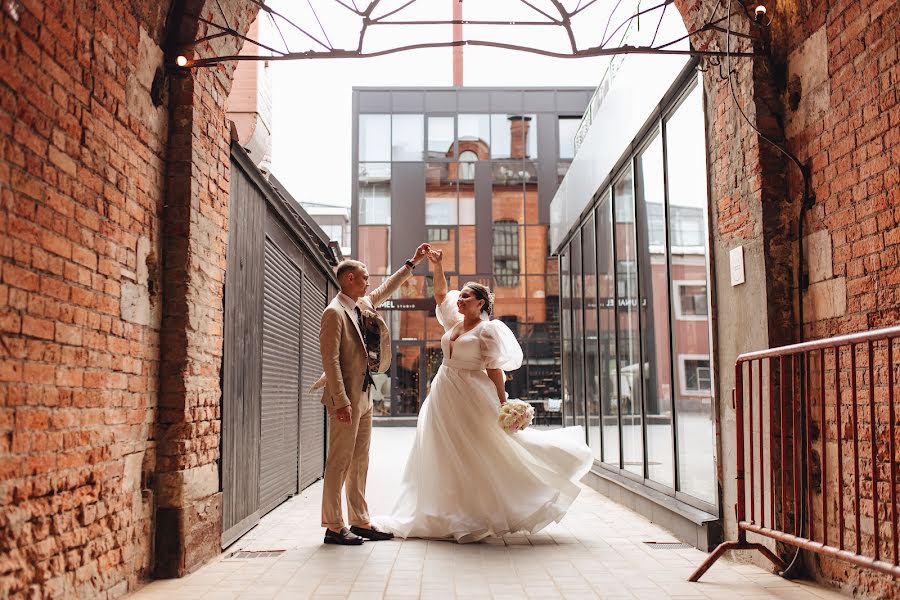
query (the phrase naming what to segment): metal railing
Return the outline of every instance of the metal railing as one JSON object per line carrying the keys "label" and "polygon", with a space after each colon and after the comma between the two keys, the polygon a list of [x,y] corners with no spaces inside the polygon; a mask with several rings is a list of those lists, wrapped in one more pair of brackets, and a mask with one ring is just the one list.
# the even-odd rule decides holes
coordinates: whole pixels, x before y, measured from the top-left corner
{"label": "metal railing", "polygon": [[900,363],[895,362],[894,343],[900,335],[899,326],[739,355],[735,365],[736,514],[738,529],[737,540],[722,543],[688,579],[695,582],[728,550],[758,550],[783,572],[786,562],[763,544],[746,540],[748,531],[800,549],[846,561],[899,578],[898,551],[897,424],[894,392]]}

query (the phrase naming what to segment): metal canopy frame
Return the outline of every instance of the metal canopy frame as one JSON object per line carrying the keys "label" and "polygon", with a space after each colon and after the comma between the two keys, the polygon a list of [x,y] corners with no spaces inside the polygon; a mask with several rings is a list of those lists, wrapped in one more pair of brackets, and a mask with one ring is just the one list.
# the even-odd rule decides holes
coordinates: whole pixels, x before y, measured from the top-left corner
{"label": "metal canopy frame", "polygon": [[[185,59],[184,68],[207,67],[230,61],[253,61],[368,58],[421,49],[479,46],[518,51],[556,58],[581,58],[629,54],[686,55],[712,58],[723,57],[757,57],[757,52],[728,52],[704,49],[708,44],[692,44],[688,50],[671,48],[685,39],[693,40],[705,34],[729,33],[741,37],[753,37],[741,32],[727,30],[728,15],[718,16],[718,5],[712,10],[703,25],[676,39],[656,42],[663,16],[674,0],[666,0],[623,16],[616,27],[610,28],[622,0],[617,0],[606,22],[600,44],[580,48],[573,27],[575,20],[599,0],[579,0],[575,8],[567,9],[561,0],[548,0],[555,10],[549,11],[535,5],[535,0],[517,0],[535,14],[532,20],[470,20],[464,19],[404,20],[401,13],[420,0],[408,0],[398,7],[378,13],[382,0],[372,0],[362,9],[355,0],[321,0],[339,5],[360,19],[360,28],[356,48],[339,48],[332,44],[325,27],[313,5],[313,0],[306,0],[319,31],[312,32],[267,5],[264,0],[248,0],[270,19],[284,47],[277,48],[242,34],[230,26],[220,3],[216,0],[220,19],[205,18],[200,15],[191,15],[207,27],[207,34],[180,49]],[[371,51],[365,49],[367,31],[376,27],[404,28],[437,25],[484,25],[522,29],[538,27],[562,29],[569,42],[569,51],[555,51],[533,46],[483,39],[439,41],[394,46]],[[261,55],[235,54],[192,57],[198,46],[220,37],[232,37],[254,45],[270,53]],[[612,44],[613,39],[632,22],[643,18],[657,19],[653,39],[649,45]],[[310,46],[307,50],[291,49],[281,27],[295,29]],[[735,10],[749,16],[746,5],[739,1],[741,9]]]}

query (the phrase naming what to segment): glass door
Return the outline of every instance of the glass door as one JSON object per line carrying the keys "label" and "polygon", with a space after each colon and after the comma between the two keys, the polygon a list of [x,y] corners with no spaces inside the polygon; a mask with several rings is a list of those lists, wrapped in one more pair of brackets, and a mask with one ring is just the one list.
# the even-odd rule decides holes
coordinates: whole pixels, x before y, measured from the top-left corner
{"label": "glass door", "polygon": [[391,393],[392,398],[390,412],[390,416],[416,416],[425,397],[424,380],[425,359],[424,342],[418,340],[414,341],[400,341],[396,343],[394,357],[391,370],[393,375],[393,381]]}

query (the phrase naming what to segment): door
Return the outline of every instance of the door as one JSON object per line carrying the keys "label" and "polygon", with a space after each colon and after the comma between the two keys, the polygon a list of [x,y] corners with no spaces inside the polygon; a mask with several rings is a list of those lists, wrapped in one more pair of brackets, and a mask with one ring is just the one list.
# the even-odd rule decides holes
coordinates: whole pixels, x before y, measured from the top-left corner
{"label": "door", "polygon": [[226,262],[224,313],[224,340],[222,366],[222,434],[221,457],[223,500],[222,547],[226,547],[245,533],[258,522],[260,402],[262,337],[260,318],[263,302],[263,248],[260,242],[264,235],[265,201],[237,164],[232,161],[229,209],[228,248]]}
{"label": "door", "polygon": [[302,306],[301,391],[300,422],[300,458],[299,489],[303,490],[324,475],[326,422],[325,409],[321,403],[322,389],[311,392],[310,388],[322,373],[322,365],[319,344],[320,318],[326,306],[326,292],[315,285],[308,277],[303,276]]}
{"label": "door", "polygon": [[265,242],[263,288],[263,323],[260,452],[259,501],[260,514],[265,514],[298,490],[299,412],[300,385],[301,309],[302,276],[299,269],[268,237]]}
{"label": "door", "polygon": [[425,354],[424,343],[420,341],[401,341],[396,344],[394,357],[391,368],[393,375],[391,412],[391,416],[416,416],[424,398],[424,387]]}

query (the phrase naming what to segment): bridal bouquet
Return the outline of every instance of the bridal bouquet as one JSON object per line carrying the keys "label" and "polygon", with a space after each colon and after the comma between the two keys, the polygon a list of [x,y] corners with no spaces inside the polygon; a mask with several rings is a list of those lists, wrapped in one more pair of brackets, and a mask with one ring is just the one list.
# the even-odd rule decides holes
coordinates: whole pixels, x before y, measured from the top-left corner
{"label": "bridal bouquet", "polygon": [[505,432],[512,433],[526,428],[532,423],[534,416],[534,409],[529,403],[519,400],[509,400],[501,408],[498,418],[498,423]]}

